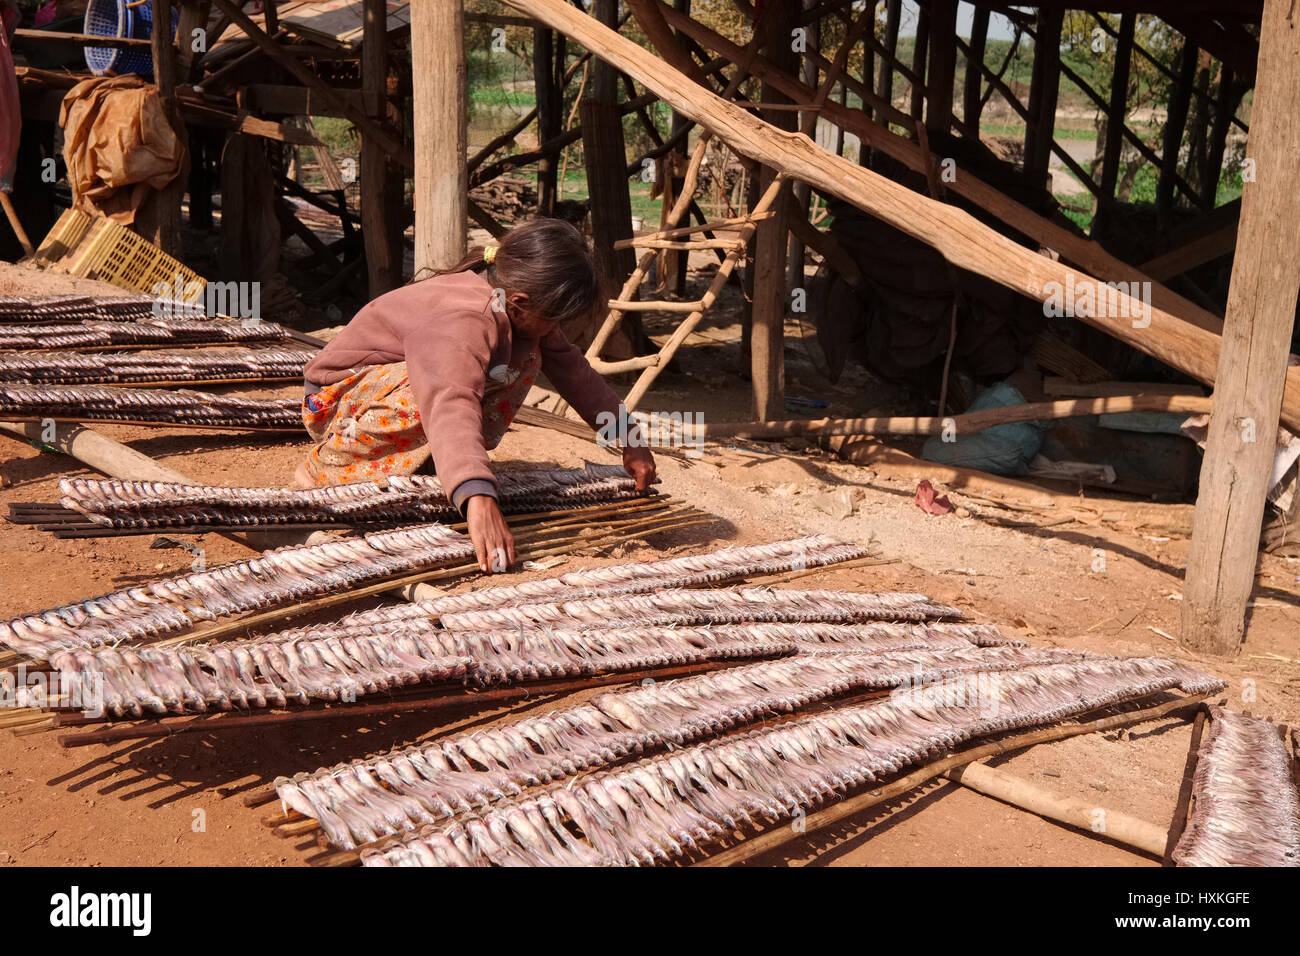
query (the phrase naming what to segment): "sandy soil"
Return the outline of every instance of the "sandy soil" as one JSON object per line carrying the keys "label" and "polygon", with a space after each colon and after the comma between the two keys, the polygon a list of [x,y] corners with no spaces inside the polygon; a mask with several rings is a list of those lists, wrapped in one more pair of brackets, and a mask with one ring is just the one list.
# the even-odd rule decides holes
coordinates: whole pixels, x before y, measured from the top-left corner
{"label": "sandy soil", "polygon": [[[1137,534],[1116,523],[1010,528],[994,523],[971,501],[969,515],[927,516],[913,502],[914,483],[841,461],[818,449],[741,442],[707,449],[702,458],[660,455],[663,489],[718,516],[715,526],[675,532],[605,554],[576,556],[547,573],[592,563],[649,558],[658,553],[768,540],[820,531],[863,542],[872,540],[896,563],[810,575],[797,585],[920,591],[1041,644],[1112,653],[1187,656],[1165,634],[1176,636],[1185,538]],[[52,734],[0,737],[0,864],[304,864],[315,846],[277,839],[260,822],[273,808],[247,809],[238,796],[275,778],[499,719],[505,711],[486,711],[450,723],[420,712],[383,719],[347,718],[268,731],[240,731],[64,750]],[[795,865],[1010,864],[1148,865],[1151,861],[945,782],[800,841],[761,861]],[[1190,734],[1188,725],[1166,720],[1115,735],[1082,737],[1033,749],[998,764],[1052,791],[1089,799],[1164,826],[1171,817]],[[30,611],[187,568],[194,557],[184,550],[151,548],[151,536],[63,542],[23,527],[0,524],[0,615]],[[1228,704],[1289,722],[1300,720],[1296,567],[1267,556],[1259,568],[1260,590],[1244,650],[1235,661],[1189,659],[1229,681]],[[101,430],[178,470],[217,483],[252,485],[285,482],[305,447],[299,442],[225,434],[183,433],[105,425]],[[704,326],[704,337],[659,381],[645,408],[706,409],[711,419],[747,417],[748,387],[729,372],[739,359],[725,323]],[[4,438],[0,460],[0,508],[14,501],[53,501],[59,476],[89,473],[69,459]],[[593,443],[543,430],[519,426],[493,456],[501,463],[611,460]],[[835,410],[860,411],[895,399],[863,382],[821,383],[804,361],[796,338],[788,348],[790,394],[834,398]],[[209,534],[199,540],[210,563],[248,555],[241,545]],[[834,497],[847,490],[853,514],[832,515]],[[1129,503],[1105,502],[1106,513],[1123,513]],[[1093,571],[1098,547],[1106,554],[1105,571]]]}

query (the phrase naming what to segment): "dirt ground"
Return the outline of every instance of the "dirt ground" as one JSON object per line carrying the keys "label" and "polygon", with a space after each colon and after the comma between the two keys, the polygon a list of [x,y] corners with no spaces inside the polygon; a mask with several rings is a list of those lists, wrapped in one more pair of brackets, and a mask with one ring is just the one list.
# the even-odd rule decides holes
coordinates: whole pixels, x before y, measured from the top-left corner
{"label": "dirt ground", "polygon": [[[717,516],[717,525],[673,532],[603,554],[574,556],[546,574],[586,565],[823,532],[876,545],[894,563],[811,574],[791,586],[920,591],[1039,644],[1108,653],[1179,656],[1229,681],[1228,704],[1291,723],[1300,720],[1297,567],[1284,559],[1264,557],[1247,641],[1235,661],[1190,656],[1178,648],[1180,580],[1189,542],[1178,533],[1140,534],[1121,521],[1037,526],[1032,513],[1000,513],[952,494],[959,511],[936,518],[921,511],[912,500],[916,480],[841,461],[820,448],[737,442],[708,447],[698,459],[671,452],[659,455],[662,489]],[[0,735],[0,863],[32,865],[303,865],[315,845],[275,838],[260,821],[276,808],[246,809],[238,795],[285,776],[497,720],[507,711],[491,709],[448,723],[428,714],[360,718],[72,749],[60,748],[54,734]],[[790,844],[761,863],[796,865],[1153,865],[1154,861],[944,782]],[[995,763],[1051,791],[1092,800],[1164,827],[1172,815],[1190,736],[1189,724],[1161,720],[1115,734],[1073,737]],[[3,522],[0,526],[0,615],[40,609],[188,568],[194,556],[185,550],[151,547],[152,536],[66,541]],[[102,426],[101,431],[182,472],[215,484],[285,484],[306,446],[292,439]],[[748,386],[732,373],[739,353],[727,321],[706,326],[675,368],[661,377],[644,408],[705,410],[712,421],[747,417]],[[68,458],[0,437],[0,509],[15,501],[54,501],[60,476],[90,473]],[[501,465],[613,460],[592,442],[522,425],[509,434],[493,456]],[[893,399],[862,392],[863,382],[821,383],[803,360],[794,327],[787,355],[789,394],[834,398],[836,410],[859,411]],[[218,535],[199,538],[209,564],[247,556],[247,549]],[[1122,517],[1134,502],[1087,500],[1098,511]],[[843,493],[853,513],[836,511]],[[1030,526],[1006,527],[1007,514]]]}

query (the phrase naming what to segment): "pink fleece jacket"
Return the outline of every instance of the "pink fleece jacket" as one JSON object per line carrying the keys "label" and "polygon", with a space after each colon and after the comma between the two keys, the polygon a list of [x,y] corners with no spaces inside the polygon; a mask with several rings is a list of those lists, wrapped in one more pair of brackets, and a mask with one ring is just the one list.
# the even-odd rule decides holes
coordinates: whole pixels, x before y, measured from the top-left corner
{"label": "pink fleece jacket", "polygon": [[389,292],[363,307],[342,332],[308,364],[303,375],[310,382],[323,386],[337,382],[365,367],[405,361],[438,477],[458,506],[466,495],[457,493],[466,482],[475,482],[470,488],[496,491],[496,485],[482,436],[482,402],[488,370],[504,364],[518,370],[530,354],[540,351],[541,369],[562,396],[589,425],[596,429],[599,413],[620,414],[620,399],[558,328],[541,338],[516,336],[506,316],[491,309],[492,285],[480,274],[465,272],[431,278]]}

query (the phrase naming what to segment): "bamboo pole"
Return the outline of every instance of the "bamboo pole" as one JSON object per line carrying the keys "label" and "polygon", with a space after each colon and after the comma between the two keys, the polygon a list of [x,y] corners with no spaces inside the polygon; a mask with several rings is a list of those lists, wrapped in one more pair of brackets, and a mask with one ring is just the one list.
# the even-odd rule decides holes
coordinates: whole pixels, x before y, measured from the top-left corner
{"label": "bamboo pole", "polygon": [[1136,412],[1169,412],[1192,415],[1209,413],[1212,399],[1190,395],[1130,395],[1072,399],[1016,405],[945,417],[887,417],[847,419],[798,420],[744,423],[715,423],[696,426],[694,435],[697,440],[737,437],[768,439],[794,436],[935,435],[947,433],[957,436],[971,434],[995,426],[1017,422]]}
{"label": "bamboo pole", "polygon": [[1091,802],[1071,797],[1062,797],[1019,777],[979,762],[952,769],[943,775],[948,780],[1018,808],[1089,834],[1123,845],[1155,857],[1163,856],[1167,834],[1165,830],[1151,823],[1121,812],[1100,807]]}

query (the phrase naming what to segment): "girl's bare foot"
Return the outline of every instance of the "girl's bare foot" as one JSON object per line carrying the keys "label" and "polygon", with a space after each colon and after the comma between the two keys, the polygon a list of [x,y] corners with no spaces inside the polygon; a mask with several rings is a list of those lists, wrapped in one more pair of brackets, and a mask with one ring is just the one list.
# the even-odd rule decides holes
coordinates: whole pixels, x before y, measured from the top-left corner
{"label": "girl's bare foot", "polygon": [[296,488],[305,489],[309,489],[317,486],[307,469],[307,464],[305,461],[300,464],[295,472],[293,479],[292,486]]}

